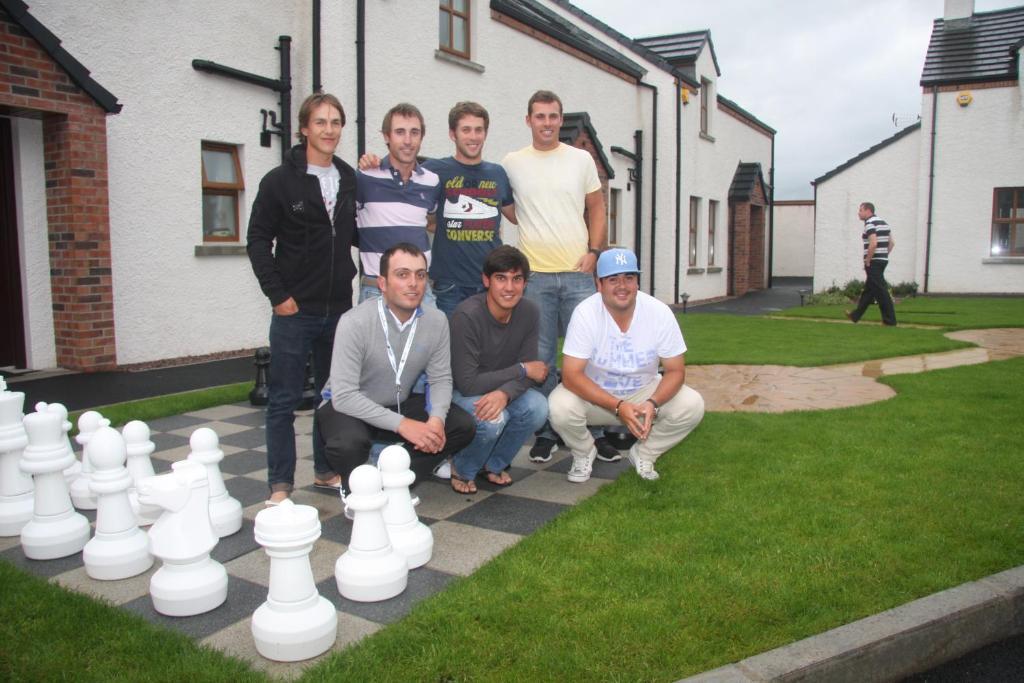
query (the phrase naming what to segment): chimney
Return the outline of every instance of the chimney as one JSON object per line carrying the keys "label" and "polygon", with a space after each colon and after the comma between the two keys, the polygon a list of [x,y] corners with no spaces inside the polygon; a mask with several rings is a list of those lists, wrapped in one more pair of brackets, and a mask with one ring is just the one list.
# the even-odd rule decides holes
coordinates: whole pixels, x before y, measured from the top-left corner
{"label": "chimney", "polygon": [[945,0],[944,7],[944,26],[946,31],[952,31],[965,29],[969,27],[971,22],[971,18],[974,12],[974,0]]}

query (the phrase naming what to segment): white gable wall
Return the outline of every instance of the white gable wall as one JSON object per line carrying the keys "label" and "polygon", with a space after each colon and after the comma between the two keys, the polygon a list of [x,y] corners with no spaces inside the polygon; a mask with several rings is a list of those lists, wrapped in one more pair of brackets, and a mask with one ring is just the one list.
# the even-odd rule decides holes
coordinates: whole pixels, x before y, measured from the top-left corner
{"label": "white gable wall", "polygon": [[813,201],[791,201],[781,202],[777,201],[773,207],[774,221],[774,241],[772,274],[776,277],[813,277],[814,251],[814,222],[815,206]]}

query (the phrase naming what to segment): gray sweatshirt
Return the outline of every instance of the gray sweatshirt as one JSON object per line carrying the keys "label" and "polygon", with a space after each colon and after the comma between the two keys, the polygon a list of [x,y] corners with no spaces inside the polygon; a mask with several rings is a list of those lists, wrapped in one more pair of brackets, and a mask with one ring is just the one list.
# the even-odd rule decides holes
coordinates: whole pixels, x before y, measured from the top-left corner
{"label": "gray sweatshirt", "polygon": [[[340,317],[336,331],[328,386],[334,409],[380,429],[396,431],[403,416],[391,409],[396,405],[395,373],[389,361],[384,334],[378,312],[378,298],[363,302]],[[421,308],[414,338],[402,376],[398,395],[404,403],[419,375],[426,369],[429,392],[428,413],[445,421],[452,395],[452,379],[450,367],[450,335],[446,316],[435,308]],[[411,323],[401,333],[393,315],[385,304],[385,317],[396,364],[400,364],[412,327]]]}

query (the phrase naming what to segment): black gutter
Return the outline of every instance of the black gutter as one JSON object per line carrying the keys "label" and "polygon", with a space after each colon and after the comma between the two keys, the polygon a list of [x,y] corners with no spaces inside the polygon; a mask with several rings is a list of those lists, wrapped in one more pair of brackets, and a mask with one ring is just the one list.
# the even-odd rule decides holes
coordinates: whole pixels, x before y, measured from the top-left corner
{"label": "black gutter", "polygon": [[366,79],[365,66],[365,27],[366,11],[365,0],[357,0],[356,33],[356,66],[357,70],[356,79],[357,119],[357,158],[362,156],[366,150],[366,118],[365,85]]}
{"label": "black gutter", "polygon": [[675,211],[675,258],[674,262],[675,278],[675,289],[674,302],[678,304],[679,298],[681,281],[680,261],[681,239],[681,172],[682,150],[681,140],[682,130],[681,120],[682,112],[682,89],[681,82],[677,78],[675,91],[676,99],[676,148]]}
{"label": "black gutter", "polygon": [[769,171],[770,183],[770,190],[768,200],[769,205],[768,230],[768,253],[767,276],[767,288],[772,288],[773,270],[774,236],[774,197],[775,181],[774,177],[775,165],[775,135],[772,136],[771,159],[771,166]]}
{"label": "black gutter", "polygon": [[313,0],[312,11],[312,90],[314,93],[322,91],[321,73],[321,0]]}
{"label": "black gutter", "polygon": [[634,250],[639,264],[641,260],[642,220],[643,158],[643,130],[637,129],[634,133],[634,153],[618,146],[611,146],[611,152],[624,156],[632,161],[634,166],[629,172],[629,178],[636,186],[636,191],[634,205]]}
{"label": "black gutter", "polygon": [[[658,130],[658,113],[657,109],[658,99],[658,87],[638,80],[638,85],[650,89],[653,95],[652,106],[652,156],[651,161],[652,165],[651,178],[651,232],[650,285],[649,292],[650,296],[655,296],[655,246],[657,207],[656,202],[657,190]],[[638,253],[638,263],[640,262]]]}
{"label": "black gutter", "polygon": [[937,106],[937,100],[938,86],[932,86],[933,103],[930,142],[930,155],[928,189],[928,200],[926,230],[925,261],[923,293],[929,293],[930,261],[930,248],[933,220],[933,203],[936,136]]}

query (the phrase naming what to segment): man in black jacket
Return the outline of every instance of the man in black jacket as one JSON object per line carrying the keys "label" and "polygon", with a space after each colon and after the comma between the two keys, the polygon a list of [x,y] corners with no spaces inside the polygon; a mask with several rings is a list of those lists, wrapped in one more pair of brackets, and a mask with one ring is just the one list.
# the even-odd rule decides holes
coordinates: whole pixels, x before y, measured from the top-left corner
{"label": "man in black jacket", "polygon": [[[307,358],[312,350],[316,390],[321,390],[328,378],[335,330],[340,315],[351,308],[351,282],[356,273],[350,250],[358,242],[355,227],[355,170],[334,155],[346,118],[342,107],[335,95],[316,93],[305,99],[299,110],[300,143],[289,151],[283,164],[264,176],[250,214],[246,247],[254,271],[274,310],[269,335],[271,354],[266,430],[270,503],[275,504],[289,497],[293,488],[296,460],[294,412],[302,397]],[[331,470],[313,427],[314,486],[340,489],[341,477]]]}

